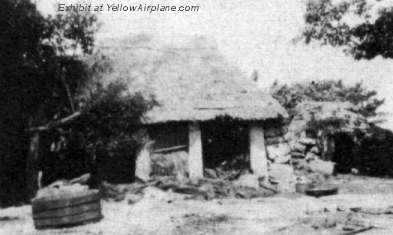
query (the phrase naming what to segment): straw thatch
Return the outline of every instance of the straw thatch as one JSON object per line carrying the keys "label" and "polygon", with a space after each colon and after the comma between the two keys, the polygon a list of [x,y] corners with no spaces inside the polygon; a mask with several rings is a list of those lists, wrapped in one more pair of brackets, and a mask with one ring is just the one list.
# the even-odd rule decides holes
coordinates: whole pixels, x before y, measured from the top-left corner
{"label": "straw thatch", "polygon": [[299,136],[308,128],[313,121],[320,124],[319,128],[323,129],[326,134],[332,134],[341,132],[352,133],[356,130],[364,132],[370,127],[365,117],[356,112],[356,107],[348,102],[326,102],[306,101],[297,105],[295,109],[295,115],[289,126],[287,139],[293,139]]}
{"label": "straw thatch", "polygon": [[274,99],[269,95],[261,91],[254,82],[247,78],[237,69],[229,65],[217,51],[216,46],[200,38],[189,43],[182,47],[174,47],[158,45],[150,38],[146,36],[141,36],[129,40],[104,42],[102,47],[105,53],[113,60],[113,72],[107,76],[113,79],[122,79],[126,81],[132,91],[141,91],[147,95],[153,95],[159,104],[146,114],[145,123],[162,123],[170,121],[201,121],[210,120],[220,116],[229,116],[235,119],[244,120],[260,120],[273,119],[287,116],[285,109]]}

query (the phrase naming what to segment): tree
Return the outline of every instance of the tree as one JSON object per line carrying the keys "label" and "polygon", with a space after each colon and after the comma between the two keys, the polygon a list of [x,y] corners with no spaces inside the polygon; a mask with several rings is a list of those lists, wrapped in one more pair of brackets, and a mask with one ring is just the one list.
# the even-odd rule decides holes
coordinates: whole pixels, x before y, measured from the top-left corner
{"label": "tree", "polygon": [[[80,58],[84,55],[92,53],[94,42],[94,33],[97,29],[95,16],[88,14],[81,15],[75,12],[53,17],[44,17],[37,10],[35,5],[28,0],[4,0],[0,9],[0,92],[2,99],[0,99],[0,182],[1,192],[0,199],[4,198],[19,201],[24,198],[30,190],[28,186],[29,177],[25,176],[25,166],[29,164],[28,149],[36,149],[40,142],[36,139],[37,135],[30,141],[31,134],[26,130],[38,125],[42,125],[54,120],[58,120],[75,112],[78,108],[77,95],[90,77],[88,65]],[[27,188],[26,192],[20,191]]]}
{"label": "tree", "polygon": [[[393,7],[387,7],[380,4],[384,1],[352,0],[344,0],[340,1],[326,0],[310,0],[307,4],[305,19],[306,26],[303,31],[302,36],[306,44],[314,41],[319,42],[323,45],[329,45],[342,48],[344,52],[348,54],[357,60],[364,59],[372,59],[378,56],[389,59],[393,57]],[[354,151],[357,160],[350,165],[359,169],[361,173],[375,175],[392,175],[392,171],[388,168],[392,164],[391,157],[392,153],[391,142],[393,136],[392,132],[378,127],[377,125],[371,125],[367,136],[358,139],[359,144]],[[333,92],[338,100],[349,101],[354,104],[360,106],[359,112],[366,117],[372,117],[376,116],[378,107],[383,104],[383,100],[375,98],[376,91],[366,89],[359,84],[352,87],[343,87],[335,82],[331,82],[335,88],[339,88],[338,92]],[[295,88],[284,87],[277,95],[289,98],[283,100],[290,106],[297,102],[300,98],[298,96]],[[290,98],[293,96],[298,99]]]}
{"label": "tree", "polygon": [[349,102],[356,106],[357,108],[356,112],[366,117],[374,117],[378,115],[377,110],[384,102],[384,100],[376,98],[377,92],[374,90],[370,90],[364,87],[361,83],[357,83],[351,86],[345,84],[340,80],[328,80],[326,81],[322,81],[304,82],[296,83],[290,86],[286,85],[282,85],[275,82],[271,88],[273,96],[288,110],[291,111],[298,103],[305,101],[332,101]]}
{"label": "tree", "polygon": [[[35,5],[28,0],[5,0],[0,9],[0,91],[3,98],[0,103],[0,206],[28,200],[34,195],[37,183],[37,160],[41,155],[53,162],[46,167],[48,173],[55,172],[55,166],[67,165],[69,173],[75,174],[77,162],[89,155],[94,159],[99,151],[105,157],[131,156],[138,146],[138,140],[133,134],[141,120],[142,114],[154,104],[153,98],[147,99],[138,94],[131,94],[125,84],[115,82],[104,87],[103,75],[112,71],[111,60],[94,48],[94,36],[98,28],[97,19],[93,14],[71,11],[61,15],[44,17],[36,9]],[[49,145],[60,140],[67,144],[60,154],[48,154]],[[56,155],[61,155],[62,161],[58,163]],[[41,168],[46,159],[41,159]],[[59,179],[55,177],[48,180]]]}
{"label": "tree", "polygon": [[[81,116],[77,121],[73,123],[71,131],[80,133],[85,142],[85,148],[87,152],[95,161],[95,182],[102,180],[114,180],[118,182],[120,174],[122,179],[128,181],[133,180],[132,170],[137,152],[142,143],[143,139],[137,134],[142,121],[143,114],[156,104],[153,97],[145,97],[141,94],[132,94],[128,91],[129,87],[125,84],[121,82],[114,82],[105,87],[99,87],[92,93],[90,98],[85,107]],[[118,164],[128,166],[127,172],[117,173],[113,171],[113,166]]]}
{"label": "tree", "polygon": [[[393,58],[393,7],[388,8],[382,7],[379,11],[375,12],[378,7],[378,1],[373,5],[366,0],[347,0],[334,3],[332,0],[314,0],[307,3],[305,18],[306,26],[302,35],[306,43],[313,41],[320,41],[324,45],[328,44],[334,46],[341,46],[346,53],[350,54],[356,59],[371,59],[377,56],[381,56],[385,58]],[[353,23],[354,18],[361,23]]]}

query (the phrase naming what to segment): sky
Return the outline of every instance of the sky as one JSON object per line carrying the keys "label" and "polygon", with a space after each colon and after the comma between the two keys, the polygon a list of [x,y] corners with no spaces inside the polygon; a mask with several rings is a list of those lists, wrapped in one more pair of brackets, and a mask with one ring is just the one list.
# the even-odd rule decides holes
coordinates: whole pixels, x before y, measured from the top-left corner
{"label": "sky", "polygon": [[[263,89],[269,86],[276,80],[285,83],[307,80],[340,79],[347,83],[363,82],[366,87],[377,90],[380,97],[387,99],[379,111],[389,113],[386,117],[388,121],[381,125],[393,130],[393,96],[393,60],[389,60],[378,57],[372,60],[357,61],[345,54],[340,49],[316,44],[305,45],[301,42],[294,43],[294,39],[299,36],[304,25],[303,15],[305,11],[306,0],[193,0],[146,0],[142,1],[126,0],[85,0],[85,2],[95,4],[123,4],[128,5],[133,4],[200,5],[199,12],[170,12],[158,13],[136,12],[105,12],[99,13],[99,20],[103,23],[96,38],[119,38],[142,34],[149,34],[167,43],[175,45],[182,45],[191,38],[201,36],[211,39],[229,62],[237,66],[247,75],[251,75],[254,70],[258,71],[260,85]],[[39,10],[46,14],[55,13],[56,3],[70,4],[75,0],[36,0]],[[392,1],[381,1],[386,5]]]}

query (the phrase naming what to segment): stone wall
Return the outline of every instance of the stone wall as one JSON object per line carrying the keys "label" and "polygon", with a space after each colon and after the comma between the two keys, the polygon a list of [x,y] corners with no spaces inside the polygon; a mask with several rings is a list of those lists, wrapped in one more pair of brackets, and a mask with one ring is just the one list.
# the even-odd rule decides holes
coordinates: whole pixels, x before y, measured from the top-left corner
{"label": "stone wall", "polygon": [[265,140],[268,158],[268,163],[269,179],[274,183],[278,183],[278,190],[282,192],[294,192],[295,188],[296,179],[293,168],[291,165],[291,150],[290,146],[284,137],[287,131],[286,127],[269,127],[265,128]]}
{"label": "stone wall", "polygon": [[322,184],[327,181],[334,172],[334,163],[330,161],[323,161],[321,155],[322,151],[318,145],[316,139],[301,136],[294,138],[287,138],[286,128],[272,127],[265,130],[266,147],[268,156],[269,172],[270,181],[277,183],[279,191],[284,192],[294,192],[296,183],[305,183]]}
{"label": "stone wall", "polygon": [[323,184],[334,172],[334,162],[321,160],[321,149],[318,145],[316,139],[305,137],[303,137],[291,142],[291,161],[295,171],[297,177],[297,181],[301,181],[303,183]]}

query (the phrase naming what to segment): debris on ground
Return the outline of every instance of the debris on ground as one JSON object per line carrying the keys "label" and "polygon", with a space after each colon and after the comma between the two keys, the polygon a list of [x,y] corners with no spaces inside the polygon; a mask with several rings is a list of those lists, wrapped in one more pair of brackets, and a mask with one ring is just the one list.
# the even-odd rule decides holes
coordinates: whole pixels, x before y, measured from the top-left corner
{"label": "debris on ground", "polygon": [[195,232],[206,234],[208,234],[212,232],[216,232],[215,229],[216,229],[218,225],[225,223],[229,223],[231,222],[231,218],[226,215],[220,214],[202,215],[204,216],[193,213],[183,215],[184,219],[184,223],[182,227],[183,227],[187,228],[187,232],[184,233]]}
{"label": "debris on ground", "polygon": [[12,221],[17,220],[20,218],[16,216],[0,216],[0,221]]}
{"label": "debris on ground", "polygon": [[[131,185],[116,185],[106,184],[114,187],[111,192],[115,190],[119,192],[129,191],[134,193],[125,193],[124,199],[120,202],[115,202],[109,198],[103,201],[103,220],[95,224],[53,231],[41,232],[45,234],[109,234],[115,230],[120,234],[244,234],[364,234],[393,234],[393,226],[391,210],[393,206],[391,199],[393,195],[393,179],[346,175],[335,176],[340,189],[340,195],[337,195],[319,199],[300,195],[292,195],[282,194],[275,197],[248,200],[229,198],[206,201],[201,196],[199,200],[189,200],[196,197],[194,195],[174,193],[171,189],[163,190],[153,185],[156,179],[148,184],[137,182]],[[36,234],[30,206],[19,206],[0,210],[0,234]],[[209,197],[215,197],[214,184],[203,184],[201,191],[213,192]],[[8,221],[1,221],[1,219],[13,219]],[[154,223],[150,222],[153,217]]]}
{"label": "debris on ground", "polygon": [[[259,183],[259,179],[257,179],[248,175],[243,177],[238,180],[232,181],[220,179],[200,179],[195,182],[191,181],[188,181],[182,184],[179,184],[171,178],[162,178],[156,181],[155,186],[163,190],[170,190],[177,193],[183,194],[187,194],[194,198],[209,200],[219,198],[246,198],[265,197],[274,195],[277,191],[272,187]],[[254,182],[257,180],[258,183]]]}
{"label": "debris on ground", "polygon": [[213,169],[208,169],[210,168],[205,169],[206,177],[206,178],[215,179],[230,180],[234,180],[238,178],[243,174],[247,173],[248,172],[247,170],[239,169],[233,169],[235,168],[229,169],[224,169],[225,165],[223,165]]}
{"label": "debris on ground", "polygon": [[[143,195],[143,191],[148,185],[144,183],[136,182],[129,184],[112,184],[108,182],[105,181],[101,183],[101,187],[100,190],[103,198],[106,199],[111,199],[115,201],[121,201],[127,198],[128,198],[130,203],[134,202],[138,202],[139,196]],[[130,195],[135,195],[135,197],[130,197]]]}
{"label": "debris on ground", "polygon": [[[294,226],[302,225],[320,233],[329,232],[329,234],[355,234],[366,231],[376,228],[369,220],[356,213],[349,211],[344,211],[340,210],[334,211],[330,211],[326,209],[326,210],[317,211],[309,214],[309,216],[305,218],[300,219],[300,222],[297,222]],[[280,231],[289,230],[289,226],[284,228],[280,229]]]}
{"label": "debris on ground", "polygon": [[[106,182],[102,182],[101,189],[102,195],[104,199],[108,199],[116,201],[128,200],[129,203],[135,203],[145,196],[147,190],[159,190],[162,192],[166,191],[186,195],[188,199],[210,200],[220,198],[241,198],[248,199],[258,197],[266,197],[271,196],[277,193],[275,185],[268,183],[256,176],[248,173],[240,175],[241,173],[234,171],[225,173],[220,171],[211,171],[211,174],[220,175],[224,178],[205,178],[197,180],[187,180],[179,181],[175,176],[157,177],[146,183],[138,182],[125,185],[117,185]],[[228,180],[228,179],[236,178],[233,180]]]}
{"label": "debris on ground", "polygon": [[364,208],[360,207],[350,208],[350,210],[357,213],[361,213],[373,215],[380,215],[393,214],[393,206],[389,206],[391,207],[383,208]]}

